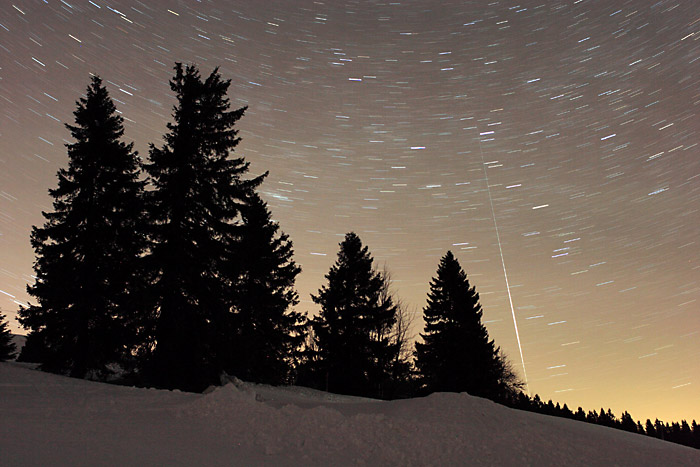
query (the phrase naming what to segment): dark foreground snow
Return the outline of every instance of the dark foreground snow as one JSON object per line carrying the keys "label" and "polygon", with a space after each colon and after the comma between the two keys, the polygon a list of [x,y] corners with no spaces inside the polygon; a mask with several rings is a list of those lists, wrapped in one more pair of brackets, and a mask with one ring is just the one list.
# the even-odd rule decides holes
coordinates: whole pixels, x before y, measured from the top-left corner
{"label": "dark foreground snow", "polygon": [[467,394],[437,394],[424,398],[387,402],[339,396],[303,388],[277,388],[248,384],[223,386],[206,395],[115,386],[57,376],[21,367],[14,363],[0,363],[0,465],[402,465],[655,465],[700,465],[700,451],[638,435],[569,420],[513,410]]}

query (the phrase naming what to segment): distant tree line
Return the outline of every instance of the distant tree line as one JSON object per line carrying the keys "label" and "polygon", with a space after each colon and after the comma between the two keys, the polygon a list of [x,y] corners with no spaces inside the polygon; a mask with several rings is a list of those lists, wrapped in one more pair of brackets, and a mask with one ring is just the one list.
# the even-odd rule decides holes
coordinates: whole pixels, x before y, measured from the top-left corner
{"label": "distant tree line", "polygon": [[532,398],[521,391],[514,397],[503,399],[498,402],[513,408],[600,425],[648,436],[700,449],[700,427],[694,419],[690,424],[685,420],[679,422],[665,423],[657,419],[653,422],[648,418],[644,425],[639,421],[635,421],[627,411],[623,412],[619,418],[609,409],[605,411],[602,407],[598,413],[594,410],[586,412],[581,406],[574,413],[565,403],[562,407],[559,403],[554,404],[551,399],[545,404],[536,393]]}
{"label": "distant tree line", "polygon": [[[321,311],[311,318],[294,310],[299,301],[294,282],[301,270],[293,258],[293,243],[272,219],[270,210],[257,191],[268,173],[248,178],[249,163],[233,154],[240,141],[235,126],[247,107],[233,110],[226,95],[231,82],[222,79],[217,69],[203,79],[196,67],[177,64],[170,86],[177,100],[162,146],[150,145],[148,161],[142,161],[131,144],[123,143],[123,122],[99,77],[93,77],[84,97],[78,99],[74,125],[66,125],[75,142],[67,144],[69,166],[58,171],[58,187],[48,191],[53,199],[53,212],[42,212],[46,223],[32,229],[31,242],[35,252],[35,282],[26,288],[37,303],[20,308],[17,319],[29,332],[19,359],[39,363],[42,369],[71,376],[198,392],[231,376],[267,384],[300,384],[338,393],[388,399],[421,395],[439,391],[466,392],[520,408],[542,412],[549,407],[523,394],[519,377],[483,325],[479,296],[456,258],[449,250],[440,260],[423,313],[425,328],[414,348],[410,314],[391,289],[390,271],[378,269],[367,247],[353,231],[345,235],[325,283],[312,298]],[[0,316],[0,360],[11,355],[4,318]],[[675,427],[660,427],[656,432],[670,440]],[[595,415],[596,424],[608,414]],[[619,425],[631,426],[627,416]]]}

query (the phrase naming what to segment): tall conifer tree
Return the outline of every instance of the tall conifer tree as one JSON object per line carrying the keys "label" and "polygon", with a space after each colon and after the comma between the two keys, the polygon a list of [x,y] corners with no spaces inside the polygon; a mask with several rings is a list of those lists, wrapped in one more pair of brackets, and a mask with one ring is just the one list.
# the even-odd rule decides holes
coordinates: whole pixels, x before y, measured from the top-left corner
{"label": "tall conifer tree", "polygon": [[231,334],[234,349],[230,356],[231,362],[228,371],[242,379],[269,384],[280,384],[289,383],[299,347],[305,339],[305,319],[303,315],[290,309],[298,303],[298,295],[294,288],[295,279],[302,269],[294,262],[292,244],[287,235],[279,231],[279,225],[273,221],[267,205],[255,192],[242,209],[241,235],[236,247],[238,254],[233,256],[237,279],[233,288],[232,302],[234,330]]}
{"label": "tall conifer tree", "polygon": [[12,336],[9,329],[8,323],[5,319],[7,318],[0,312],[0,362],[10,360],[15,356],[16,347],[12,340]]}
{"label": "tall conifer tree", "polygon": [[320,314],[311,321],[314,337],[314,351],[313,362],[320,386],[329,391],[364,396],[379,397],[383,396],[383,386],[391,376],[395,355],[399,350],[398,345],[392,343],[391,331],[395,323],[397,310],[390,297],[383,295],[384,284],[382,274],[373,267],[373,260],[368,250],[355,233],[348,233],[341,244],[337,260],[326,276],[327,282],[312,299],[321,306]]}
{"label": "tall conifer tree", "polygon": [[427,305],[424,309],[425,328],[421,336],[424,343],[416,342],[416,363],[423,390],[427,392],[445,391],[450,392],[467,392],[473,395],[494,398],[498,398],[520,385],[505,359],[488,335],[487,331],[481,322],[482,312],[478,294],[473,286],[470,286],[467,276],[452,252],[448,251],[441,260],[437,272],[437,276],[431,281]]}
{"label": "tall conifer tree", "polygon": [[151,145],[150,162],[146,167],[154,188],[150,193],[151,251],[148,261],[152,276],[152,306],[154,311],[153,350],[145,369],[147,381],[162,387],[199,390],[216,381],[223,368],[223,341],[218,338],[220,329],[229,326],[230,312],[228,296],[235,278],[226,274],[240,228],[236,221],[244,202],[262,181],[265,175],[249,180],[240,179],[249,169],[243,158],[231,158],[231,153],[241,140],[234,126],[247,108],[230,111],[230,102],[226,95],[231,81],[222,80],[217,68],[203,81],[196,66],[183,66],[178,63],[175,67],[175,75],[170,84],[177,97],[173,123],[169,123],[164,146],[160,148]]}
{"label": "tall conifer tree", "polygon": [[78,100],[74,125],[66,125],[75,141],[68,145],[69,168],[58,171],[58,188],[48,191],[54,199],[52,212],[42,213],[46,220],[44,227],[34,227],[30,238],[37,257],[35,264],[36,282],[28,288],[29,294],[37,299],[38,304],[20,308],[19,322],[30,331],[26,347],[35,349],[42,368],[81,377],[91,374],[97,377],[109,373],[108,364],[123,362],[135,345],[134,312],[136,307],[135,292],[140,281],[137,273],[139,258],[144,247],[142,197],[144,183],[139,180],[140,164],[132,145],[120,141],[124,133],[123,122],[100,79],[94,76],[85,97]]}

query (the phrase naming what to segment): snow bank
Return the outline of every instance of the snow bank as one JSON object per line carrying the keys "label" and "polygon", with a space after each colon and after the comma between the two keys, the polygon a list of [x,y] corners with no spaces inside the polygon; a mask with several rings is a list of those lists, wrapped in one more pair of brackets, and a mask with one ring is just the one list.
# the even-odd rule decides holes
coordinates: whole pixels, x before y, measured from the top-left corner
{"label": "snow bank", "polygon": [[334,395],[304,388],[276,388],[245,383],[229,384],[205,395],[114,386],[52,375],[6,363],[0,366],[0,464],[12,465],[348,465],[700,465],[700,451],[642,436],[579,422],[513,410],[467,394],[435,394],[425,398],[388,402]]}

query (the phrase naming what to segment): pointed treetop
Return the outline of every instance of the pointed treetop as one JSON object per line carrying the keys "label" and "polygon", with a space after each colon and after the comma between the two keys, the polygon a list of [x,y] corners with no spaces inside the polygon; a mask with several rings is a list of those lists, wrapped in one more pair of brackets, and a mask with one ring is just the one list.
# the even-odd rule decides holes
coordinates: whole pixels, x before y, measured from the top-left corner
{"label": "pointed treetop", "polygon": [[[117,112],[116,108],[99,76],[93,74],[85,96],[78,99],[74,113],[75,119],[75,125],[65,124],[66,128],[70,130],[71,134],[76,140],[80,141],[101,130],[101,135],[107,135],[109,143],[115,141],[122,137],[124,132],[123,125],[123,119]],[[66,146],[70,148],[75,145],[67,144]]]}

